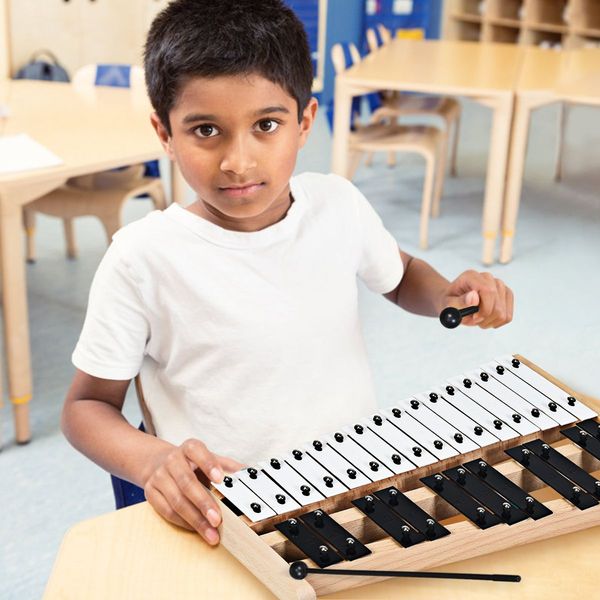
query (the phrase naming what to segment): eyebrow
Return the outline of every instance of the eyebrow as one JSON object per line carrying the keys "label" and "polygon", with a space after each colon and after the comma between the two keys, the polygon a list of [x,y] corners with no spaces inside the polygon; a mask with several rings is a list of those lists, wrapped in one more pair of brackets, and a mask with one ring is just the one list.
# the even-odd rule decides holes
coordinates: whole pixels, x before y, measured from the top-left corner
{"label": "eyebrow", "polygon": [[[207,114],[193,113],[185,116],[183,119],[183,124],[187,124],[199,121],[214,121],[218,120],[218,116],[211,114]],[[281,105],[274,105],[257,110],[253,114],[254,118],[268,114],[277,113],[289,114],[290,112],[287,108]]]}

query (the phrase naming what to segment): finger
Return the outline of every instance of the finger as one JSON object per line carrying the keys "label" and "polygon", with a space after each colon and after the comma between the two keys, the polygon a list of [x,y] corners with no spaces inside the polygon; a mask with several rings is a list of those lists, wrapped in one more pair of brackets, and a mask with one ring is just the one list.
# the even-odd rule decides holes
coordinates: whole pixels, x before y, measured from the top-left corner
{"label": "finger", "polygon": [[200,440],[191,439],[184,442],[181,446],[181,448],[186,458],[193,462],[197,468],[201,470],[210,482],[221,483],[223,479],[224,475],[223,471],[216,456],[211,452],[207,448]]}
{"label": "finger", "polygon": [[497,328],[505,324],[507,321],[506,292],[506,286],[501,280],[495,279],[496,291],[496,300],[493,313],[491,317],[490,327]]}
{"label": "finger", "polygon": [[490,273],[482,273],[482,285],[478,289],[480,300],[478,313],[474,317],[473,323],[482,328],[489,328],[495,319],[494,310],[497,299],[497,294],[495,282]]}
{"label": "finger", "polygon": [[512,291],[509,287],[506,287],[507,299],[506,301],[507,305],[507,311],[508,317],[507,324],[513,320],[514,310],[514,295]]}
{"label": "finger", "polygon": [[164,519],[178,526],[194,532],[194,529],[177,514],[170,506],[159,490],[152,486],[149,486],[145,491],[145,495],[146,499],[156,512]]}
{"label": "finger", "polygon": [[[479,293],[475,290],[470,290],[461,296],[450,298],[448,300],[448,306],[452,306],[459,309],[465,308],[473,306],[478,306],[480,303]],[[473,313],[475,314],[462,317],[461,324],[469,326],[476,324],[474,321],[477,313]]]}
{"label": "finger", "polygon": [[216,458],[224,472],[230,473],[234,473],[244,468],[244,465],[236,460],[232,458],[214,454]]}
{"label": "finger", "polygon": [[198,507],[186,496],[185,491],[181,489],[178,481],[169,476],[160,477],[158,491],[162,494],[172,511],[202,536],[209,544],[214,545],[218,543],[219,539],[218,533],[215,528],[220,522],[219,514],[214,525],[212,520],[213,516],[209,514],[202,508]]}
{"label": "finger", "polygon": [[220,510],[214,498],[208,491],[199,481],[194,470],[182,453],[177,452],[170,455],[165,463],[165,468],[168,474],[168,478],[164,473],[160,481],[161,489],[168,488],[174,497],[178,494],[183,495],[190,504],[193,505],[195,510],[199,510],[203,516],[213,527],[217,527],[221,521]]}

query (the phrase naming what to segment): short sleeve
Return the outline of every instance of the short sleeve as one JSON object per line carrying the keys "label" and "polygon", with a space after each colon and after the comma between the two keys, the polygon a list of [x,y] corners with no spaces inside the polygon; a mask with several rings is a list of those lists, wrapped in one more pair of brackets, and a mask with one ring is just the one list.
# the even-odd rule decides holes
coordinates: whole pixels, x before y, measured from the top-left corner
{"label": "short sleeve", "polygon": [[113,242],[103,258],[94,277],[90,291],[86,317],[80,337],[72,356],[72,362],[79,369],[93,376],[106,379],[123,380],[133,378],[140,370],[150,330],[149,323],[138,286],[128,266],[119,255],[117,244]]}
{"label": "short sleeve", "polygon": [[359,258],[358,275],[371,291],[382,294],[392,291],[399,283],[403,275],[403,265],[397,242],[384,226],[381,219],[367,200],[359,190],[355,188],[355,197],[359,232],[361,243]]}

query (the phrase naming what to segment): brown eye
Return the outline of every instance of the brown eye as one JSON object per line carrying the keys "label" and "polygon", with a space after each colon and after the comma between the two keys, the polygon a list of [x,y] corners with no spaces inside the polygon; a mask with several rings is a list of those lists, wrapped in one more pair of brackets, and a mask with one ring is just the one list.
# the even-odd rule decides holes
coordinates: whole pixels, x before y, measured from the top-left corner
{"label": "brown eye", "polygon": [[261,120],[258,124],[260,131],[268,133],[274,131],[278,128],[279,124],[277,122],[270,119]]}
{"label": "brown eye", "polygon": [[199,137],[213,137],[217,135],[218,131],[213,125],[203,124],[196,128],[196,132]]}

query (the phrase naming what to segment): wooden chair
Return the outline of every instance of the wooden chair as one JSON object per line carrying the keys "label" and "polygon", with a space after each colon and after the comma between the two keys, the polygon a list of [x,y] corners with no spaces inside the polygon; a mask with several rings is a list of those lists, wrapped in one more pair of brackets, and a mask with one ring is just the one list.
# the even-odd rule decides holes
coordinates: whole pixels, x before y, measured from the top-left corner
{"label": "wooden chair", "polygon": [[[413,116],[436,117],[442,124],[442,140],[444,147],[443,159],[445,162],[451,133],[453,130],[453,139],[450,160],[450,176],[457,176],[456,161],[460,127],[461,105],[456,99],[450,97],[416,94],[403,94],[391,91],[382,91],[382,98],[383,105],[396,113],[398,118]],[[382,25],[379,25],[375,28],[369,28],[366,33],[367,41],[370,53],[375,51],[382,46],[390,42],[392,38],[389,30]],[[439,204],[434,202],[432,209],[432,216],[439,216]]]}
{"label": "wooden chair", "polygon": [[[115,502],[115,506],[117,510],[145,501],[144,490],[138,486],[130,482],[111,474],[110,476]],[[143,421],[139,427],[141,431],[155,436],[156,434],[150,413],[147,407],[144,396],[140,375],[139,373],[134,379],[136,393],[143,417]]]}
{"label": "wooden chair", "polygon": [[[421,208],[419,241],[422,249],[427,248],[429,219],[433,202],[438,204],[442,192],[444,175],[443,170],[443,136],[438,128],[418,125],[405,126],[398,124],[395,111],[384,106],[374,111],[369,124],[360,126],[356,114],[352,114],[354,129],[350,134],[349,150],[350,154],[348,177],[352,178],[363,154],[383,151],[388,153],[403,152],[419,153],[425,159],[426,169]],[[360,61],[360,56],[354,44],[348,44],[345,52],[344,47],[338,43],[331,48],[331,55],[336,74],[342,73],[348,67]]]}
{"label": "wooden chair", "polygon": [[564,165],[564,147],[567,128],[567,123],[570,109],[570,105],[566,102],[561,102],[559,105],[559,113],[558,124],[557,141],[554,174],[554,180],[558,182],[562,181]]}
{"label": "wooden chair", "polygon": [[[61,187],[24,206],[24,222],[27,241],[27,260],[32,263],[35,259],[35,226],[36,212],[62,218],[64,226],[68,258],[76,258],[77,252],[72,219],[82,216],[96,216],[103,224],[109,244],[113,234],[122,226],[122,210],[125,203],[131,198],[146,194],[151,198],[156,209],[166,209],[166,197],[160,177],[149,177],[144,175],[145,165],[139,164],[120,169],[110,170],[70,179]],[[122,65],[114,65],[112,80],[109,71],[104,83],[121,87],[131,87],[132,91],[143,89],[144,75],[141,67],[127,67],[129,76],[125,77]],[[75,73],[72,84],[83,88],[95,85],[97,80],[98,65],[86,65]]]}

